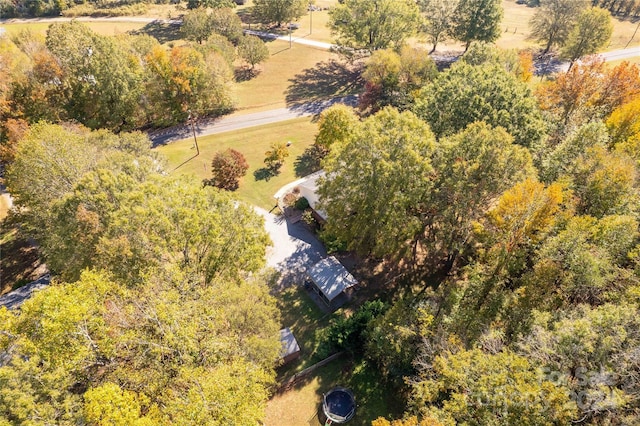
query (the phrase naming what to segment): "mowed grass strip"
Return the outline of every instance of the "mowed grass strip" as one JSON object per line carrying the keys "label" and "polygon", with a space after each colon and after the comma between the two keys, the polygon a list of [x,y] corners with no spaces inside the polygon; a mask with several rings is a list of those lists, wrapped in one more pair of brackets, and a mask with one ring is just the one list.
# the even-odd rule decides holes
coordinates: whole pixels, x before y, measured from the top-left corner
{"label": "mowed grass strip", "polygon": [[[124,21],[90,21],[92,22],[83,21],[81,22],[99,34],[109,36],[124,34],[130,31],[137,31],[144,27],[147,24],[139,22],[126,22],[126,18],[122,18]],[[45,35],[51,23],[33,21],[35,22],[3,23],[1,26],[6,29],[7,34],[10,36],[17,34],[21,31],[27,29],[40,34]]]}
{"label": "mowed grass strip", "polygon": [[[266,42],[271,56],[266,61],[258,65],[255,70],[256,76],[247,80],[238,82],[236,87],[237,107],[238,113],[248,113],[284,107],[285,103],[286,92],[295,76],[308,69],[314,68],[320,63],[329,61],[333,59],[338,59],[337,55],[321,49],[293,43],[290,49],[288,42],[275,40]],[[333,93],[326,92],[325,96],[330,97]]]}
{"label": "mowed grass strip", "polygon": [[267,405],[265,422],[265,426],[321,426],[325,423],[318,422],[318,413],[321,409],[322,395],[337,386],[347,387],[352,390],[356,399],[356,414],[348,424],[354,426],[369,426],[373,420],[379,417],[396,418],[401,415],[403,407],[387,387],[378,369],[364,360],[344,356],[320,368],[285,392],[279,393],[273,396]]}
{"label": "mowed grass strip", "polygon": [[[156,149],[168,159],[168,168],[172,174],[187,174],[200,181],[211,177],[211,162],[215,152],[232,148],[242,153],[250,166],[246,176],[241,179],[239,188],[235,193],[238,198],[251,204],[270,210],[275,204],[274,193],[282,186],[297,179],[296,170],[296,159],[302,155],[305,149],[313,143],[318,127],[309,117],[271,124],[197,138],[201,154],[196,158],[193,138],[169,144]],[[253,174],[264,167],[265,152],[270,149],[270,145],[275,142],[291,142],[290,154],[281,169],[279,174],[268,179],[259,179]],[[298,175],[305,174],[304,170],[298,169]]]}

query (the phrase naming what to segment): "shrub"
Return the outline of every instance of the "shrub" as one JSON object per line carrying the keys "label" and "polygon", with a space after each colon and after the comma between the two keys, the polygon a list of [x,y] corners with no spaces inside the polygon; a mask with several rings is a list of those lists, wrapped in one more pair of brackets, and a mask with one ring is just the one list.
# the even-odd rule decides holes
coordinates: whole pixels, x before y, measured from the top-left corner
{"label": "shrub", "polygon": [[295,205],[295,209],[303,211],[310,207],[308,200],[304,197],[300,197],[296,200]]}
{"label": "shrub", "polygon": [[237,189],[239,185],[239,179],[246,174],[249,166],[244,156],[238,151],[231,149],[224,151],[217,152],[212,161],[212,178],[204,181],[204,186],[211,185],[226,190],[232,191]]}
{"label": "shrub", "polygon": [[365,302],[354,314],[347,318],[345,317],[333,319],[328,328],[324,330],[324,336],[323,336],[318,349],[319,355],[323,357],[327,356],[334,352],[341,350],[347,350],[351,352],[363,352],[368,326],[375,318],[384,313],[387,309],[387,305],[383,302],[379,300]]}

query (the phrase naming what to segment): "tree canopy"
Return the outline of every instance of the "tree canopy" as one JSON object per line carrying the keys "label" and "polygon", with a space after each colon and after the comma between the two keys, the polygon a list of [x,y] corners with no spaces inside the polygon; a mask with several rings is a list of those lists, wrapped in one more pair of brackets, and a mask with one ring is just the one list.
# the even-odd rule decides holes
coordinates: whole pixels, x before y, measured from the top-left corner
{"label": "tree canopy", "polygon": [[330,10],[330,27],[336,38],[336,43],[344,54],[351,55],[359,52],[369,54],[377,50],[389,48],[399,48],[405,39],[413,35],[418,28],[420,20],[419,10],[415,1],[407,0],[345,0]]}
{"label": "tree canopy", "polygon": [[528,87],[515,76],[499,66],[492,64],[477,66],[462,63],[456,64],[446,71],[439,74],[433,82],[423,88],[417,98],[414,110],[417,115],[428,122],[437,137],[452,135],[475,121],[483,121],[493,126],[502,126],[515,138],[516,143],[528,147],[533,147],[540,143],[545,131],[541,115]]}

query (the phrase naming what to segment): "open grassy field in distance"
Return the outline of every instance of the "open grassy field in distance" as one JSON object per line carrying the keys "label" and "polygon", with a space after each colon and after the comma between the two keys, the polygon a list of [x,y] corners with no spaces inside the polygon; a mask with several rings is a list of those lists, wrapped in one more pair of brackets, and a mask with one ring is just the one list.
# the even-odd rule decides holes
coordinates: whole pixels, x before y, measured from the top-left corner
{"label": "open grassy field in distance", "polygon": [[[270,57],[263,63],[256,66],[256,76],[245,80],[241,78],[236,87],[237,107],[238,113],[254,112],[284,107],[287,103],[287,93],[291,86],[297,84],[301,86],[315,84],[312,88],[302,95],[307,99],[320,98],[326,98],[343,95],[351,90],[347,87],[341,88],[335,85],[344,76],[336,75],[336,68],[326,68],[332,61],[340,59],[337,55],[321,49],[294,43],[290,48],[288,42],[280,41],[266,42],[270,52]],[[318,78],[324,78],[326,84],[314,80]],[[345,86],[349,86],[350,82],[345,81]],[[320,75],[325,69],[327,74]]]}
{"label": "open grassy field in distance", "polygon": [[[296,173],[296,159],[302,155],[305,149],[313,143],[318,126],[307,117],[278,123],[198,138],[200,155],[194,158],[193,139],[174,142],[156,149],[168,159],[168,168],[171,174],[187,174],[200,181],[211,177],[211,160],[216,152],[230,148],[236,149],[244,155],[250,167],[247,173],[240,181],[240,187],[234,194],[242,200],[269,210],[275,205],[274,194],[280,187],[299,178],[297,175],[309,174],[300,168]],[[291,140],[290,153],[278,175],[267,180],[257,179],[253,173],[263,168],[265,153],[273,142],[286,142]]]}
{"label": "open grassy field in distance", "polygon": [[[112,36],[138,30],[145,26],[145,23],[137,22],[125,22],[123,17],[123,21],[99,21],[83,22],[98,34]],[[45,35],[47,30],[51,23],[34,21],[26,23],[22,22],[14,23],[3,23],[2,27],[6,29],[7,34],[11,35],[16,34],[25,29],[30,29],[31,31],[38,32]]]}
{"label": "open grassy field in distance", "polygon": [[287,391],[274,395],[267,404],[265,426],[323,426],[318,420],[318,413],[321,409],[322,395],[337,386],[348,387],[354,394],[357,406],[355,416],[348,424],[354,426],[370,426],[371,421],[379,417],[397,417],[402,414],[396,410],[403,408],[398,404],[393,404],[393,396],[384,385],[384,381],[376,367],[361,359],[354,359],[344,356],[320,368]]}

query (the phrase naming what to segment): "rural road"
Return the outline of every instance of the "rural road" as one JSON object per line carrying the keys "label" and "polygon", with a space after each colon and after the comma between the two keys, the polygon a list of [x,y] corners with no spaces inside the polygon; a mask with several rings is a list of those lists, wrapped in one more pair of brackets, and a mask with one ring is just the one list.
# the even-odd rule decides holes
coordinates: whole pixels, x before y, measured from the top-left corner
{"label": "rural road", "polygon": [[[353,95],[331,99],[302,103],[294,106],[241,115],[228,116],[217,119],[198,122],[195,127],[196,135],[203,136],[236,130],[304,117],[316,115],[333,104],[340,103],[355,106],[357,102],[357,95]],[[153,147],[188,138],[192,136],[192,129],[186,124],[149,133]]]}

